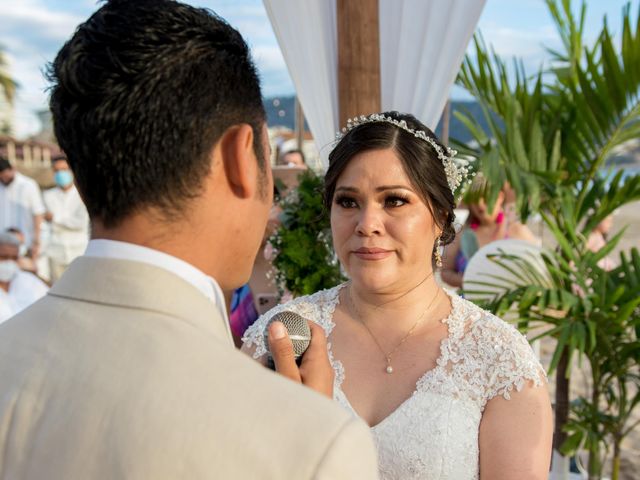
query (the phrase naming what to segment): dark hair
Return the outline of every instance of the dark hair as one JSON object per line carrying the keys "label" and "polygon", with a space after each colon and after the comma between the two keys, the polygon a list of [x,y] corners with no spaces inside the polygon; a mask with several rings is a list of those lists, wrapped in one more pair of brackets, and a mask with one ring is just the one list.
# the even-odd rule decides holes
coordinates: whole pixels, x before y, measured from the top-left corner
{"label": "dark hair", "polygon": [[242,123],[251,125],[254,133],[254,150],[258,159],[262,182],[266,180],[266,166],[262,144],[262,130],[266,117],[262,102],[259,79],[247,45],[239,33],[213,12],[168,0],[110,0],[81,25],[62,48],[49,68],[49,78],[53,83],[50,103],[57,138],[65,153],[91,217],[99,219],[107,227],[115,226],[128,215],[144,207],[157,207],[169,219],[178,218],[183,211],[185,202],[200,195],[210,167],[209,151],[229,127]]}
{"label": "dark hair", "polygon": [[0,157],[0,172],[8,169],[12,169],[13,167],[10,162],[6,158],[2,157]]}
{"label": "dark hair", "polygon": [[306,163],[306,159],[304,154],[302,150],[300,149],[290,149],[292,150],[288,150],[282,154],[282,159],[284,159],[286,155],[298,153],[301,157],[302,160],[305,165]]}
{"label": "dark hair", "polygon": [[51,159],[51,163],[52,165],[56,163],[56,162],[63,161],[68,162],[67,156],[63,154],[60,154],[55,156]]}
{"label": "dark hair", "polygon": [[[335,147],[329,155],[329,167],[325,177],[324,200],[326,208],[330,210],[338,179],[354,156],[365,151],[384,149],[393,149],[397,154],[412,185],[416,189],[431,212],[437,225],[442,229],[441,244],[445,245],[452,242],[455,236],[455,231],[453,226],[455,202],[453,194],[449,187],[444,167],[436,152],[429,143],[390,123],[381,121],[362,124],[348,131]],[[404,120],[409,128],[423,131],[434,140],[446,151],[432,131],[411,115],[392,112],[383,112],[384,116],[399,120]]]}

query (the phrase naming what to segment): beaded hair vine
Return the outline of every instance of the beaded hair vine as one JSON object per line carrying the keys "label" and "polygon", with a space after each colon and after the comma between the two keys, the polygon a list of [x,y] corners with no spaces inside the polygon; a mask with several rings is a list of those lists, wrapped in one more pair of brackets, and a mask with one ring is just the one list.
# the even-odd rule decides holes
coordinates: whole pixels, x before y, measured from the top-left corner
{"label": "beaded hair vine", "polygon": [[340,140],[351,130],[361,125],[369,123],[379,123],[384,122],[392,124],[404,130],[418,138],[425,141],[433,148],[443,165],[450,190],[454,193],[462,183],[466,180],[470,173],[469,162],[465,160],[455,158],[457,151],[445,146],[446,151],[431,137],[422,130],[415,130],[410,128],[407,124],[405,120],[398,120],[383,114],[375,113],[368,116],[364,115],[347,120],[347,125],[342,130],[336,134],[336,139]]}

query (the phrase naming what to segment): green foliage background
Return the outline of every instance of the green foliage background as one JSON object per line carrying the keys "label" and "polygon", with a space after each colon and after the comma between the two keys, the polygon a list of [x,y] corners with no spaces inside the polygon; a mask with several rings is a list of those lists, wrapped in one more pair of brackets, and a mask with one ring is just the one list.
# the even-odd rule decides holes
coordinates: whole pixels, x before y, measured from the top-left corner
{"label": "green foliage background", "polygon": [[277,253],[273,263],[276,270],[275,277],[280,294],[286,289],[296,296],[306,295],[341,284],[345,279],[341,273],[339,263],[334,253],[331,238],[329,218],[323,204],[323,179],[309,170],[300,175],[298,190],[292,190],[281,202],[282,209],[281,226],[269,240]]}

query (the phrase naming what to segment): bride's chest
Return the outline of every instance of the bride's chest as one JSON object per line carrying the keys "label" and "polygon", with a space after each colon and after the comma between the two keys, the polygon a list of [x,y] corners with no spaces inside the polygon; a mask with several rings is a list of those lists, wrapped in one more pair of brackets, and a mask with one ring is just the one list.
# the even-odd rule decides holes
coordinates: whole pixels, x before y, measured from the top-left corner
{"label": "bride's chest", "polygon": [[372,426],[376,425],[389,415],[414,394],[418,381],[428,373],[436,368],[440,351],[441,337],[446,334],[446,327],[435,336],[408,339],[399,349],[388,356],[373,342],[365,336],[352,336],[337,323],[336,327],[329,337],[333,358],[340,366],[340,387],[359,416]]}
{"label": "bride's chest", "polygon": [[[437,394],[429,391],[417,391],[394,411],[371,430],[377,446],[380,474],[383,479],[444,479],[469,480],[477,478],[479,453],[478,436],[481,412],[477,405],[472,401],[448,395]],[[338,389],[335,399],[353,412],[343,392]]]}

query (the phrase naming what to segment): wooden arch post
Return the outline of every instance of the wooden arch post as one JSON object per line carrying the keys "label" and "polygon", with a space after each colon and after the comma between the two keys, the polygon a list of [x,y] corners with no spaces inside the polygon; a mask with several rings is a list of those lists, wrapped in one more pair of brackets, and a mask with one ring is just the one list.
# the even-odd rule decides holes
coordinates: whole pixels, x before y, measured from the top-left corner
{"label": "wooden arch post", "polygon": [[359,115],[366,115],[380,111],[381,101],[380,50],[379,19],[379,0],[337,0],[338,77],[339,103],[339,114],[340,128],[345,127],[347,119]]}

